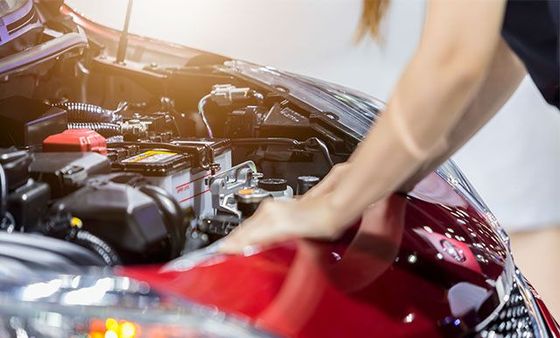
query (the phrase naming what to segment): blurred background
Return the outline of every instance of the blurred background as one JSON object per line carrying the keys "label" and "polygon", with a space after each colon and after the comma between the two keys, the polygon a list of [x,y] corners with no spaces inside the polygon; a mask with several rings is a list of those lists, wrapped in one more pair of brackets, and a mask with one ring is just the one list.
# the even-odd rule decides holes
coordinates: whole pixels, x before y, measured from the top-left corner
{"label": "blurred background", "polygon": [[[378,42],[367,39],[358,43],[353,39],[361,10],[361,0],[159,0],[135,0],[130,30],[135,33],[174,42],[236,58],[263,64],[352,87],[386,100],[418,42],[423,21],[425,0],[393,0],[383,27],[383,40]],[[556,318],[560,318],[560,272],[554,270],[560,255],[560,113],[545,103],[530,79],[526,78],[511,100],[494,119],[453,157],[512,237],[516,260],[556,314]],[[86,13],[89,17],[114,28],[122,28],[127,0],[66,0],[69,4]]]}

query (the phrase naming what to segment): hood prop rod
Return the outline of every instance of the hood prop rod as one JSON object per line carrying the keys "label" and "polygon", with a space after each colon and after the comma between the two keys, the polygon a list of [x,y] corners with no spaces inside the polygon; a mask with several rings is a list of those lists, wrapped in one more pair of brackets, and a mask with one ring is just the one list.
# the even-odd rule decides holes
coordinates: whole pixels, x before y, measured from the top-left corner
{"label": "hood prop rod", "polygon": [[129,27],[132,10],[133,4],[133,0],[128,0],[128,4],[126,14],[123,30],[119,40],[119,42],[116,59],[116,64],[125,64],[125,61],[128,44],[128,37]]}

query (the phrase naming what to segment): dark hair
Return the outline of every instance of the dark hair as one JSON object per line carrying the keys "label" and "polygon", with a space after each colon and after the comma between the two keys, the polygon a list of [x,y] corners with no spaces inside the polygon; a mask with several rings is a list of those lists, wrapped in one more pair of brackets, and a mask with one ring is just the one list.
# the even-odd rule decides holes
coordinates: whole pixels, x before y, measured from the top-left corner
{"label": "dark hair", "polygon": [[389,6],[389,0],[363,0],[363,6],[362,13],[360,21],[357,32],[357,39],[359,40],[363,38],[364,36],[369,35],[376,39],[380,39],[380,31],[379,27],[382,20]]}

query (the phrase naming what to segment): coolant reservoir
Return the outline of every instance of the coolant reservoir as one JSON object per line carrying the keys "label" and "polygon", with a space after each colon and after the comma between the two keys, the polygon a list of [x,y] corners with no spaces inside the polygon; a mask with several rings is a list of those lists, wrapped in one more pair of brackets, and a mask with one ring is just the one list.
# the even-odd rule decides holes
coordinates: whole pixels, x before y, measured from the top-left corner
{"label": "coolant reservoir", "polygon": [[258,185],[259,188],[269,192],[272,197],[276,199],[289,199],[293,198],[293,191],[292,187],[288,185],[288,180],[281,178],[266,178],[259,180]]}
{"label": "coolant reservoir", "polygon": [[259,188],[245,188],[238,191],[234,194],[238,209],[241,213],[242,217],[247,218],[252,216],[257,209],[261,202],[267,198],[271,198],[271,194],[263,189]]}

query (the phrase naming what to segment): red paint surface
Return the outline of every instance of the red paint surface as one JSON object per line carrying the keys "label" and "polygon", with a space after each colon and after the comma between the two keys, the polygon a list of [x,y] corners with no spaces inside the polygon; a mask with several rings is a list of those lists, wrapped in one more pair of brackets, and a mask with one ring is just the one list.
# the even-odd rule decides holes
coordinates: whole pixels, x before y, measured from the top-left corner
{"label": "red paint surface", "polygon": [[[415,337],[439,336],[453,331],[453,325],[444,324],[462,316],[451,313],[451,302],[465,307],[464,300],[448,293],[450,287],[467,285],[481,291],[478,301],[482,301],[494,291],[487,281],[496,279],[503,270],[505,251],[501,241],[483,218],[437,176],[431,175],[414,197],[395,196],[376,205],[365,211],[359,230],[355,228],[336,243],[321,243],[301,240],[283,244],[250,256],[217,256],[187,271],[160,272],[157,268],[126,268],[121,273],[148,282],[157,289],[175,294],[195,302],[212,306],[228,313],[248,318],[258,327],[281,335],[295,337],[370,337],[374,336]],[[438,243],[445,238],[464,254],[465,261],[458,261],[444,251]]]}

